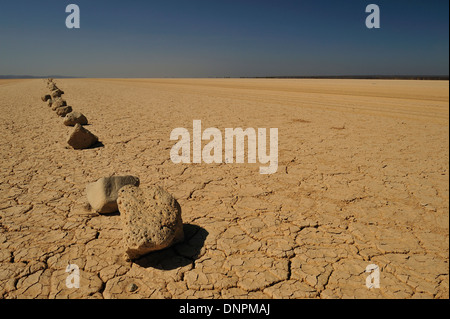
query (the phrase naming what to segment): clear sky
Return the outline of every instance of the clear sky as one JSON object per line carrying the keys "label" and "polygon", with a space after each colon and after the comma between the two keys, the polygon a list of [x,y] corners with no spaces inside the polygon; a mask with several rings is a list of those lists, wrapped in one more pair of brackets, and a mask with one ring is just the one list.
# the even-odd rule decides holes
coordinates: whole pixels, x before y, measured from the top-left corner
{"label": "clear sky", "polygon": [[[62,75],[92,77],[208,77],[346,75],[449,75],[449,0],[183,0],[131,0],[127,1],[109,0],[5,0],[0,2],[0,74],[31,75]],[[381,10],[381,29],[366,29],[366,6],[371,3],[378,4]],[[81,29],[67,29],[65,7],[71,3],[77,4],[81,11]]]}

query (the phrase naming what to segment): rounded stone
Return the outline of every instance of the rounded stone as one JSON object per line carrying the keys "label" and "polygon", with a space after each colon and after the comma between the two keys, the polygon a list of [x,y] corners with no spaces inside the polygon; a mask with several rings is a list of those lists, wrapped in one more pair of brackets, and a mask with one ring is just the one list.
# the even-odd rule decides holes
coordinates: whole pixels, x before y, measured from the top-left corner
{"label": "rounded stone", "polygon": [[62,107],[67,105],[67,102],[61,98],[56,98],[52,100],[52,110],[55,111],[58,109],[56,108]]}
{"label": "rounded stone", "polygon": [[72,107],[70,106],[61,106],[63,107],[58,107],[56,110],[56,114],[61,117],[65,117],[68,114],[72,112]]}
{"label": "rounded stone", "polygon": [[73,111],[72,112],[66,115],[64,119],[64,125],[69,126],[74,126],[77,124],[83,125],[87,125],[88,124],[88,120],[87,119],[82,113]]}
{"label": "rounded stone", "polygon": [[101,178],[95,182],[87,185],[86,190],[87,198],[90,205],[95,211],[101,214],[107,214],[115,212],[118,210],[117,200],[118,196],[118,191],[126,185],[130,185],[139,186],[140,181],[138,177],[132,176],[112,176]]}
{"label": "rounded stone", "polygon": [[144,189],[134,186],[128,185],[123,187],[119,190],[117,202],[121,216],[123,227],[123,240],[126,252],[131,260],[136,259],[150,252],[165,249],[184,239],[183,225],[180,206],[174,197],[162,188],[154,186]]}
{"label": "rounded stone", "polygon": [[41,98],[43,102],[48,102],[46,101],[51,100],[51,95],[47,94],[45,96],[44,94]]}

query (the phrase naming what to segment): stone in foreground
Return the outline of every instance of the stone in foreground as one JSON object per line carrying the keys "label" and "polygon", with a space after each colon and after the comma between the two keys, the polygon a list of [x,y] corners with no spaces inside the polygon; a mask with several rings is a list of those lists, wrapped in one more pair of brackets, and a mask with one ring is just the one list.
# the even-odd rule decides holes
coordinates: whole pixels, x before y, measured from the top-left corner
{"label": "stone in foreground", "polygon": [[121,216],[123,227],[123,240],[128,257],[132,260],[140,257],[151,252],[167,248],[176,243],[184,240],[183,225],[180,206],[173,196],[160,187],[153,187],[144,189],[128,185],[120,189],[117,202]]}
{"label": "stone in foreground", "polygon": [[74,130],[70,136],[67,142],[72,148],[77,149],[86,149],[92,146],[96,143],[98,142],[98,137],[96,136],[88,130],[83,127],[79,124],[76,124]]}
{"label": "stone in foreground", "polygon": [[65,116],[64,121],[64,125],[69,126],[74,126],[77,124],[83,125],[87,125],[88,124],[88,120],[87,119],[83,114],[79,112],[73,111]]}
{"label": "stone in foreground", "polygon": [[130,176],[113,176],[109,177],[102,178],[97,181],[93,183],[88,184],[86,188],[87,198],[92,208],[97,212],[101,214],[105,214],[112,213],[118,211],[117,199],[118,197],[118,192],[123,186],[130,185],[139,186],[140,181],[138,177]]}

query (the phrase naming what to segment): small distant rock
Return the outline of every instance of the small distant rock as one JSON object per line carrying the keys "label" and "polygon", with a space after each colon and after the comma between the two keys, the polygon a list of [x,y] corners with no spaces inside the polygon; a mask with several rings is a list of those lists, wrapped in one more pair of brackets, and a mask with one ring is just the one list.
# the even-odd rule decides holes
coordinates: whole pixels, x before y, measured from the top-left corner
{"label": "small distant rock", "polygon": [[83,125],[87,125],[88,124],[88,120],[87,119],[82,113],[73,111],[65,116],[64,121],[64,125],[69,126],[74,126],[77,124]]}
{"label": "small distant rock", "polygon": [[83,127],[79,124],[76,124],[74,130],[71,134],[67,142],[72,148],[77,149],[86,149],[92,146],[96,143],[98,142],[98,137],[96,136],[88,130]]}
{"label": "small distant rock", "polygon": [[67,105],[67,102],[64,100],[60,98],[56,98],[51,101],[53,101],[52,104],[52,110],[55,111],[56,111],[57,108],[62,107]]}
{"label": "small distant rock", "polygon": [[61,117],[65,117],[68,114],[72,112],[72,107],[70,106],[63,106],[56,109],[56,114]]}
{"label": "small distant rock", "polygon": [[123,187],[119,190],[117,203],[120,212],[123,225],[123,240],[126,252],[130,259],[136,259],[150,252],[167,248],[184,239],[183,225],[180,206],[173,196],[160,187],[153,187],[144,189],[129,185]]}
{"label": "small distant rock", "polygon": [[53,101],[50,99],[48,101],[47,99],[47,104],[49,107],[53,107],[52,106]]}
{"label": "small distant rock", "polygon": [[97,181],[93,183],[88,184],[86,188],[87,198],[89,203],[94,210],[99,213],[104,214],[112,213],[118,211],[117,199],[118,197],[118,192],[122,187],[126,185],[130,185],[139,186],[140,181],[138,177],[130,176],[112,176],[108,177],[102,178]]}
{"label": "small distant rock", "polygon": [[51,98],[61,97],[62,94],[63,96],[64,92],[62,90],[58,89],[54,90],[53,90],[50,95],[51,95]]}
{"label": "small distant rock", "polygon": [[45,95],[44,95],[41,97],[42,101],[46,102],[47,101],[51,99],[51,95],[47,94]]}

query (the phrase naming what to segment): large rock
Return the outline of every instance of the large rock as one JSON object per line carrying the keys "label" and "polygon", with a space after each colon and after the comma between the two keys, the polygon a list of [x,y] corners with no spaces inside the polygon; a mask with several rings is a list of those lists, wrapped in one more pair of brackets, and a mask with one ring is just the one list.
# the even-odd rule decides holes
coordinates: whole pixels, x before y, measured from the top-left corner
{"label": "large rock", "polygon": [[88,120],[87,119],[82,113],[73,111],[65,116],[64,121],[64,125],[69,126],[74,126],[77,124],[83,125],[87,125],[88,124]]}
{"label": "large rock", "polygon": [[79,124],[76,124],[74,130],[70,136],[67,142],[72,148],[77,149],[86,149],[92,146],[96,143],[98,142],[98,137],[96,136],[88,130],[83,127]]}
{"label": "large rock", "polygon": [[104,214],[112,213],[118,211],[117,199],[118,197],[118,192],[122,187],[126,185],[130,185],[139,186],[139,178],[132,176],[112,176],[108,177],[102,178],[95,182],[87,185],[86,189],[87,197],[89,203],[94,210],[99,213]]}
{"label": "large rock", "polygon": [[72,107],[70,106],[61,106],[63,107],[58,107],[56,110],[56,114],[61,117],[65,117],[68,114],[72,112]]}
{"label": "large rock", "polygon": [[173,196],[160,187],[153,187],[144,189],[128,185],[120,189],[117,202],[123,225],[123,240],[126,252],[130,259],[136,259],[150,252],[158,250],[164,249],[184,239],[183,225],[180,206]]}

